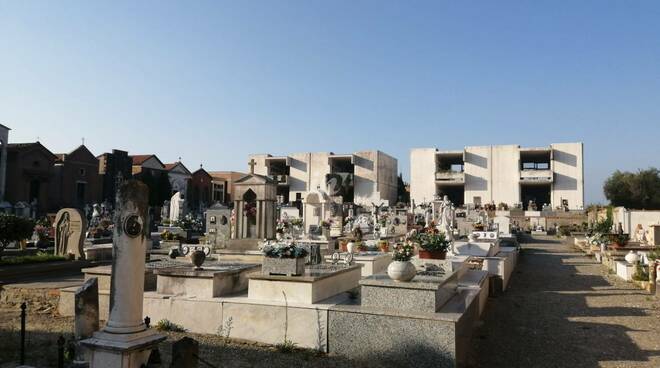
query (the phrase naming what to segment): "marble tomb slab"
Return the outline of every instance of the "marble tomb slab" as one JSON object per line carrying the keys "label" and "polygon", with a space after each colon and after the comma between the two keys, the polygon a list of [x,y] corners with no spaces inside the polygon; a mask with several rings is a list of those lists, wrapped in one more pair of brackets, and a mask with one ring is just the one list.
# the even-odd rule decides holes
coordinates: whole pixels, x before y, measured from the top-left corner
{"label": "marble tomb slab", "polygon": [[499,247],[498,243],[488,242],[462,242],[458,241],[454,243],[454,252],[459,255],[465,255],[481,257],[487,257],[496,255],[499,251]]}
{"label": "marble tomb slab", "polygon": [[204,298],[212,298],[237,293],[245,290],[248,285],[248,275],[257,272],[261,269],[261,265],[257,264],[231,263],[219,263],[204,267],[200,270],[197,270],[192,267],[175,267],[155,269],[154,272],[157,277],[157,293],[167,295],[181,295],[196,296]]}
{"label": "marble tomb slab", "polygon": [[285,302],[285,296],[288,302],[312,304],[358,287],[358,283],[361,277],[361,264],[349,265],[337,265],[322,264],[311,266],[307,266],[303,275],[297,276],[264,275],[260,273],[254,273],[249,276],[248,298],[256,300]]}
{"label": "marble tomb slab", "polygon": [[[386,272],[386,270],[392,260],[391,253],[377,252],[361,252],[353,254],[353,263],[362,264],[363,266],[361,273],[363,277],[366,277],[374,274]],[[332,255],[327,255],[324,257],[326,262],[332,262]],[[340,253],[340,258],[345,260],[347,253]]]}

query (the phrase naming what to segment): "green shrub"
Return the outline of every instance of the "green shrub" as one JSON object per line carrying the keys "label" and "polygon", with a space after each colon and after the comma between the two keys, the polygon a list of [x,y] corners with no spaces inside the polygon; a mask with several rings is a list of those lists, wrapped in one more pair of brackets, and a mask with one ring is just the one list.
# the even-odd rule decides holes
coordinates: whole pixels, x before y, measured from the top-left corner
{"label": "green shrub", "polygon": [[172,322],[166,319],[161,319],[163,320],[158,321],[155,327],[156,329],[160,331],[179,332],[186,332],[186,329],[182,326]]}
{"label": "green shrub", "polygon": [[12,265],[23,264],[38,263],[58,261],[66,260],[67,257],[59,255],[55,255],[43,252],[39,252],[35,255],[20,256],[8,258],[0,260],[0,265]]}

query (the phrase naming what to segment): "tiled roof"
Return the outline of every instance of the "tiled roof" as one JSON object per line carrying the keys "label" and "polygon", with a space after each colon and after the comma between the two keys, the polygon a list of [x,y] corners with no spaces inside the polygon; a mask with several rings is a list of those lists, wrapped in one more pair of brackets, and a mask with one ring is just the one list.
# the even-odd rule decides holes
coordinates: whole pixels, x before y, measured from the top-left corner
{"label": "tiled roof", "polygon": [[128,156],[132,158],[133,164],[134,165],[141,165],[146,161],[155,155],[152,154],[149,154],[145,155],[134,155]]}

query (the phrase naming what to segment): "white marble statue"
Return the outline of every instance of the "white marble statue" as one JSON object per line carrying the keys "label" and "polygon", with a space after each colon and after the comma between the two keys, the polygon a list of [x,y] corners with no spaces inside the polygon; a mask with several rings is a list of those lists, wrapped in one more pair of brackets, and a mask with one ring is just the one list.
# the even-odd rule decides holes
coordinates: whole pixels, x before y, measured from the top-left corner
{"label": "white marble statue", "polygon": [[169,217],[171,222],[179,220],[183,213],[183,206],[185,201],[182,197],[180,192],[176,192],[171,198],[170,202],[170,206]]}
{"label": "white marble statue", "polygon": [[646,232],[641,224],[638,224],[633,235],[633,240],[640,243],[641,244],[645,244],[646,242]]}
{"label": "white marble statue", "polygon": [[453,210],[453,206],[447,195],[445,195],[440,203],[440,215],[438,227],[439,231],[443,233],[451,240],[452,234]]}

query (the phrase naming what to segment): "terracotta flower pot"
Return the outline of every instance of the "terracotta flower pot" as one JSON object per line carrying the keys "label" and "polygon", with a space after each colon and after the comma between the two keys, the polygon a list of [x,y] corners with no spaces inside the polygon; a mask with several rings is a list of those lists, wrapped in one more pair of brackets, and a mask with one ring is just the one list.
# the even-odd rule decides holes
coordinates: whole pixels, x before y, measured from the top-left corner
{"label": "terracotta flower pot", "polygon": [[347,244],[348,242],[344,240],[340,242],[340,251],[345,253],[346,251],[347,253]]}
{"label": "terracotta flower pot", "polygon": [[421,249],[419,249],[419,258],[424,259],[438,259],[442,260],[446,258],[446,251],[432,251]]}

